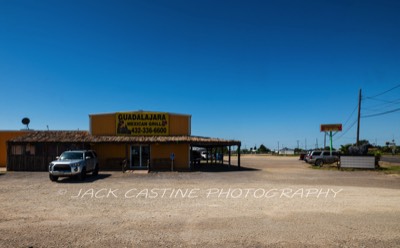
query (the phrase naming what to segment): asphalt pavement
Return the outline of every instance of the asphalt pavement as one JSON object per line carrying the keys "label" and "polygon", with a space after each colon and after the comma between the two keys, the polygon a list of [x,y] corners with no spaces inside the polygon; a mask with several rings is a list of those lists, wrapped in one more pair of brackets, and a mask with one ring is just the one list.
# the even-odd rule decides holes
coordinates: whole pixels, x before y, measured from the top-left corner
{"label": "asphalt pavement", "polygon": [[384,155],[381,157],[381,161],[393,163],[399,163],[400,165],[400,156],[398,155]]}

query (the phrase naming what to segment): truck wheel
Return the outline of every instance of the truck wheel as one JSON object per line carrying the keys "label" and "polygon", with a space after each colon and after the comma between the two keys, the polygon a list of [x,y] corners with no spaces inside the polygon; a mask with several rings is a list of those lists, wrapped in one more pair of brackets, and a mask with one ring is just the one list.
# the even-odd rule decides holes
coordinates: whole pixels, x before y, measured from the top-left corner
{"label": "truck wheel", "polygon": [[99,167],[97,163],[95,167],[95,168],[92,174],[93,176],[97,176],[99,171]]}
{"label": "truck wheel", "polygon": [[322,160],[317,160],[315,163],[315,165],[320,167],[324,165],[322,164],[324,164]]}
{"label": "truck wheel", "polygon": [[80,181],[84,181],[86,177],[86,168],[83,168],[81,172],[78,176],[78,178]]}
{"label": "truck wheel", "polygon": [[58,180],[58,176],[55,176],[51,174],[49,174],[49,176],[50,180],[54,182]]}

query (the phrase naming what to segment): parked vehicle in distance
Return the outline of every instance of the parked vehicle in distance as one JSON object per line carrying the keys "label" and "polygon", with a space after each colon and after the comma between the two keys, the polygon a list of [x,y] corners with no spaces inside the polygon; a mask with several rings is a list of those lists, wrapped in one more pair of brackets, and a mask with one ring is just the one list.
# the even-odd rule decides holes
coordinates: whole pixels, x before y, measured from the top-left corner
{"label": "parked vehicle in distance", "polygon": [[193,150],[191,153],[191,160],[192,164],[200,164],[200,162],[202,159],[201,153],[198,151]]}
{"label": "parked vehicle in distance", "polygon": [[203,160],[208,160],[206,159],[210,160],[213,159],[213,158],[212,154],[211,154],[206,151],[201,151],[201,156]]}
{"label": "parked vehicle in distance", "polygon": [[313,151],[314,150],[308,150],[303,159],[305,162],[308,162],[309,157],[310,159],[311,154]]}
{"label": "parked vehicle in distance", "polygon": [[80,180],[84,180],[88,172],[92,172],[92,175],[98,175],[99,167],[97,155],[95,151],[87,150],[75,150],[73,151],[66,151],[61,154],[57,159],[49,164],[49,177],[51,181],[57,181],[59,177],[70,177],[77,176]]}
{"label": "parked vehicle in distance", "polygon": [[339,162],[340,158],[340,154],[338,152],[334,151],[333,151],[331,156],[330,151],[312,151],[310,155],[307,158],[306,162],[317,166],[321,166],[324,164],[331,164],[337,162]]}

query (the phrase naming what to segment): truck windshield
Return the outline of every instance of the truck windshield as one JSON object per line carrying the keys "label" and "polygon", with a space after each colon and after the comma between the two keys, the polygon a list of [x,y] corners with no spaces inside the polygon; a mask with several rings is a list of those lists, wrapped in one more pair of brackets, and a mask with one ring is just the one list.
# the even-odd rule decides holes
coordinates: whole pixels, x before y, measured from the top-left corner
{"label": "truck windshield", "polygon": [[83,153],[79,152],[65,152],[61,154],[60,159],[61,160],[68,160],[83,159]]}

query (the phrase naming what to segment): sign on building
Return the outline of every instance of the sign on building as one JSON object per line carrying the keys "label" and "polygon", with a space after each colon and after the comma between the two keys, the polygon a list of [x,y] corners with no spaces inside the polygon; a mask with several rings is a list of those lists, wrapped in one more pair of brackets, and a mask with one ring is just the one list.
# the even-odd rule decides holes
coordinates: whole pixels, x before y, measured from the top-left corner
{"label": "sign on building", "polygon": [[116,113],[116,134],[119,135],[145,136],[162,136],[169,135],[169,116],[167,113],[149,112],[127,112],[123,113]]}

